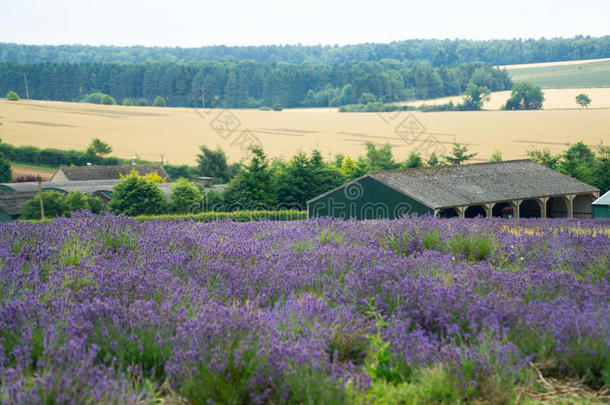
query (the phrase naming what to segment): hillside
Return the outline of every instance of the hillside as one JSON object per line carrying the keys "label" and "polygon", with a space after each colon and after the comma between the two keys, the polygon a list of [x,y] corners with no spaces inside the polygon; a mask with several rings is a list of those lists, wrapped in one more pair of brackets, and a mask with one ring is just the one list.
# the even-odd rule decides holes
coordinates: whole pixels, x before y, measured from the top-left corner
{"label": "hillside", "polygon": [[[382,114],[368,113],[342,113],[326,109],[298,109],[279,112],[251,110],[209,110],[178,108],[106,106],[78,103],[31,101],[10,102],[1,99],[0,107],[3,116],[0,137],[5,142],[17,145],[32,145],[44,147],[85,149],[93,137],[99,137],[113,147],[115,156],[129,158],[135,154],[144,159],[158,161],[162,152],[167,163],[194,163],[199,145],[220,146],[225,150],[230,160],[237,161],[246,157],[245,148],[249,142],[240,136],[256,137],[269,155],[289,157],[299,150],[320,149],[326,157],[338,153],[354,156],[363,155],[365,142],[390,143],[398,160],[405,159],[411,151],[417,150],[425,154],[434,151],[438,154],[449,152],[452,142],[467,143],[472,151],[479,153],[476,160],[487,160],[496,148],[501,150],[505,159],[524,158],[527,150],[534,148],[548,148],[555,152],[563,151],[568,144],[582,140],[590,146],[610,143],[610,109],[519,111],[510,112],[502,111]],[[414,117],[425,132],[416,134],[403,131],[406,141],[396,132],[396,128],[403,119],[409,125],[415,124]],[[221,131],[228,121],[234,132]]]}
{"label": "hillside", "polygon": [[528,81],[543,88],[567,88],[590,87],[610,87],[610,59],[600,59],[602,60],[577,61],[573,61],[561,63],[546,63],[525,65],[505,66],[509,74],[514,82],[524,81]]}

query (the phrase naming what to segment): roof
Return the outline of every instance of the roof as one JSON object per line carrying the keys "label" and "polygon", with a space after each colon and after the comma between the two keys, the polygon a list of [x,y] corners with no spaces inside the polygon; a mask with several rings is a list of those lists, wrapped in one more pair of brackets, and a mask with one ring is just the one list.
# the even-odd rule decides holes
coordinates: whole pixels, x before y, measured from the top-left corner
{"label": "roof", "polygon": [[161,164],[138,164],[136,165],[116,165],[74,166],[62,166],[57,170],[62,172],[69,181],[104,180],[116,180],[121,179],[121,175],[126,176],[133,170],[135,170],[142,176],[155,172],[163,178],[170,179]]}
{"label": "roof", "polygon": [[[597,189],[528,159],[497,162],[492,162],[447,166],[372,172],[362,177],[370,177],[416,200],[433,209],[505,201],[571,194],[594,193]],[[326,194],[308,201],[313,202]]]}
{"label": "roof", "polygon": [[11,216],[19,216],[22,212],[22,205],[27,201],[31,199],[36,196],[36,192],[18,192],[14,193],[4,193],[0,194],[0,210]]}
{"label": "roof", "polygon": [[592,203],[592,205],[610,205],[610,191],[607,192]]}

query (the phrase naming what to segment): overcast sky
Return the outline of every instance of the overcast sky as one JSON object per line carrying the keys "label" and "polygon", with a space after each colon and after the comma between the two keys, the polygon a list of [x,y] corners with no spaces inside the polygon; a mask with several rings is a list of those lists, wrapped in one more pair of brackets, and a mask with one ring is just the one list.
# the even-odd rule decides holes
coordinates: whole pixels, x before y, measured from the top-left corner
{"label": "overcast sky", "polygon": [[470,39],[564,37],[579,35],[601,36],[610,34],[610,0],[553,1],[549,0],[458,0],[446,1],[424,0],[411,1],[367,0],[307,0],[303,1],[259,0],[220,0],[216,1],[158,0],[0,0],[0,42],[12,42],[25,44],[72,44],[173,46],[192,47],[212,45],[313,44],[349,44],[367,42],[382,42],[418,38],[466,38]]}

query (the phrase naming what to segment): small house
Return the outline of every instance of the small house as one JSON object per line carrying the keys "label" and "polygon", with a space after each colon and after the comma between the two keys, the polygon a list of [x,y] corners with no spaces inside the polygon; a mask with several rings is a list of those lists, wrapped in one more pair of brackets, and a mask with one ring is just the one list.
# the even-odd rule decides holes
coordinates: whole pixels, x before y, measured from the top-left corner
{"label": "small house", "polygon": [[592,203],[593,214],[593,218],[610,218],[610,190]]}

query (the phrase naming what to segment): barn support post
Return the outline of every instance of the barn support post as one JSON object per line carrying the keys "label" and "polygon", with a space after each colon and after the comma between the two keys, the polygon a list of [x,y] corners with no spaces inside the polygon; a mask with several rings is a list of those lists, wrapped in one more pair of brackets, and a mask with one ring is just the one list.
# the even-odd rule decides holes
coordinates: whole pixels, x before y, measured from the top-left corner
{"label": "barn support post", "polygon": [[541,218],[547,218],[547,203],[550,197],[541,197],[536,200],[538,203],[540,207]]}
{"label": "barn support post", "polygon": [[566,202],[567,210],[567,217],[569,218],[573,218],[573,201],[576,195],[574,194],[564,195],[563,197]]}
{"label": "barn support post", "polygon": [[434,209],[434,216],[435,218],[438,217],[439,214],[441,210],[439,209]]}
{"label": "barn support post", "polygon": [[521,204],[523,200],[513,200],[515,201],[511,201],[510,204],[513,205],[514,209],[514,218],[520,218],[520,204]]}
{"label": "barn support post", "polygon": [[487,204],[482,204],[483,207],[486,212],[486,216],[487,218],[491,218],[493,215],[493,209],[496,204],[497,203],[489,203]]}
{"label": "barn support post", "polygon": [[467,208],[467,206],[456,206],[455,209],[457,211],[459,219],[460,218],[465,218],[465,212]]}

